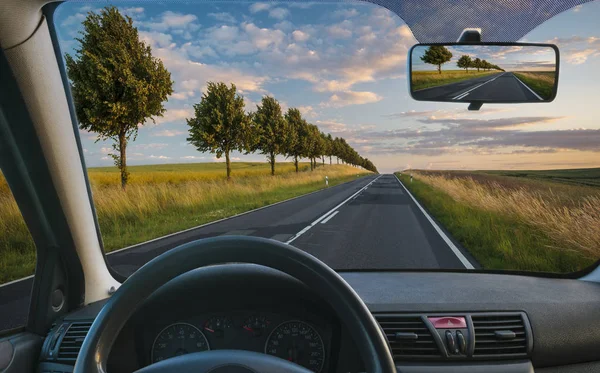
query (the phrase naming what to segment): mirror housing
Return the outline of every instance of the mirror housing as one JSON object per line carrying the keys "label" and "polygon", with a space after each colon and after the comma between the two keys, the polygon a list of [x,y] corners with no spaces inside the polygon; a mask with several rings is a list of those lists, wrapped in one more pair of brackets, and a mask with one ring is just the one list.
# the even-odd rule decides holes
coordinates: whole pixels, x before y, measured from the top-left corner
{"label": "mirror housing", "polygon": [[417,44],[410,49],[408,58],[409,91],[412,98],[418,101],[449,102],[465,102],[471,104],[470,109],[477,110],[483,103],[515,103],[550,102],[554,100],[557,94],[559,65],[559,49],[552,44],[517,43],[433,43],[431,44]]}

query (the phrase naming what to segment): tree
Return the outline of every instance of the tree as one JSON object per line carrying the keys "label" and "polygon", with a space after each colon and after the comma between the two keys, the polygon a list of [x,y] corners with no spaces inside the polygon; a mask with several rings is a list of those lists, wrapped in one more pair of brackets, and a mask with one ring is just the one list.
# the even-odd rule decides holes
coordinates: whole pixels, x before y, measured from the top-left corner
{"label": "tree", "polygon": [[327,134],[327,139],[326,137],[327,145],[327,154],[329,157],[330,165],[332,165],[332,156],[333,156],[335,151],[334,148],[334,141],[331,135],[332,134]]}
{"label": "tree", "polygon": [[240,151],[248,150],[248,134],[251,120],[244,110],[244,100],[242,96],[238,95],[234,83],[229,87],[224,83],[207,82],[207,91],[202,96],[200,102],[194,105],[195,116],[186,120],[189,127],[189,136],[186,140],[196,147],[198,151],[216,153],[217,159],[225,154],[227,180],[231,178],[230,152],[236,150]]}
{"label": "tree", "polygon": [[302,135],[307,132],[304,129],[307,125],[304,119],[302,118],[301,113],[297,108],[289,108],[285,116],[288,128],[288,135],[284,153],[289,157],[293,157],[296,173],[299,171],[298,162],[299,158],[303,156],[306,152],[306,140]]}
{"label": "tree", "polygon": [[307,141],[307,151],[306,156],[310,159],[311,163],[311,170],[313,170],[317,167],[316,162],[316,158],[320,157],[322,153],[322,144],[320,132],[317,126],[312,124],[308,124],[306,137]]}
{"label": "tree", "polygon": [[485,60],[482,60],[481,63],[481,67],[485,70],[489,70],[491,68],[491,64]]}
{"label": "tree", "polygon": [[468,55],[462,55],[457,62],[457,66],[460,68],[464,68],[468,74],[468,69],[471,65],[472,61],[470,56]]}
{"label": "tree", "polygon": [[288,133],[288,128],[287,123],[282,115],[280,104],[277,100],[270,96],[264,96],[260,105],[257,106],[257,110],[253,116],[253,120],[259,132],[259,139],[257,148],[262,154],[266,154],[271,167],[271,175],[275,175],[275,163],[276,155],[284,153],[286,140]]}
{"label": "tree", "polygon": [[96,133],[99,140],[112,140],[115,154],[111,154],[121,174],[121,186],[125,190],[128,179],[126,149],[129,141],[136,138],[139,127],[143,125],[150,119],[154,121],[153,116],[161,116],[165,111],[163,103],[172,92],[171,76],[160,60],[152,56],[151,48],[139,39],[138,30],[134,27],[131,17],[121,15],[117,8],[111,6],[103,9],[99,13],[89,12],[83,23],[82,37],[75,39],[81,44],[75,51],[75,56],[65,55],[66,63],[80,128]]}
{"label": "tree", "polygon": [[425,62],[430,64],[437,65],[439,74],[441,74],[441,65],[451,60],[452,54],[448,49],[443,46],[438,45],[434,45],[429,47],[425,52],[423,56],[421,56],[421,60]]}
{"label": "tree", "polygon": [[479,71],[482,66],[482,62],[480,58],[476,58],[473,60],[473,64],[472,67],[477,68],[478,73]]}

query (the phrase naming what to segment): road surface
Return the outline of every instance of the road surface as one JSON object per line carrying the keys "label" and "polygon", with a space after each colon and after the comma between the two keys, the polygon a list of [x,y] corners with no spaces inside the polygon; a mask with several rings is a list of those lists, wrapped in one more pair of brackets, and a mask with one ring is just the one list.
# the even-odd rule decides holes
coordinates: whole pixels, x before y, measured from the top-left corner
{"label": "road surface", "polygon": [[424,89],[413,92],[413,97],[418,100],[447,101],[462,101],[466,102],[475,101],[491,101],[495,102],[522,101],[542,101],[542,98],[538,95],[519,79],[511,72],[503,72],[484,76],[446,85]]}
{"label": "road surface", "polygon": [[[342,270],[439,268],[454,269],[466,269],[465,263],[478,267],[476,263],[457,243],[450,242],[454,249],[444,239],[444,231],[440,234],[394,175],[375,175],[362,178],[232,218],[165,237],[108,254],[108,262],[118,272],[126,276],[132,273],[148,261],[166,251],[183,243],[202,238],[225,235],[241,235],[265,237],[289,243],[314,255],[333,268]],[[25,280],[0,288],[0,330],[24,324],[29,302],[31,280]]]}

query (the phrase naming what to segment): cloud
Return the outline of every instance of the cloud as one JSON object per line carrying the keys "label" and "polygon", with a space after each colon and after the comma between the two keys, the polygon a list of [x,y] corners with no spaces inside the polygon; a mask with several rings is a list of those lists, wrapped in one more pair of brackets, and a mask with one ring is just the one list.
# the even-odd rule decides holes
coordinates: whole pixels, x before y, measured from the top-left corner
{"label": "cloud", "polygon": [[188,133],[187,131],[177,130],[160,130],[162,131],[157,131],[150,134],[150,136],[157,137],[173,137],[183,135]]}
{"label": "cloud", "polygon": [[235,23],[236,21],[235,17],[229,13],[225,12],[222,12],[218,13],[208,13],[208,17],[209,16],[219,21],[224,22],[231,23]]}
{"label": "cloud", "polygon": [[175,92],[172,94],[171,94],[170,98],[177,100],[186,100],[192,97],[194,97],[195,93],[192,91],[183,91],[181,92]]}
{"label": "cloud", "polygon": [[289,10],[284,8],[274,8],[270,10],[269,11],[269,17],[280,20],[287,18],[290,14]]}
{"label": "cloud", "polygon": [[332,17],[337,18],[345,18],[345,19],[357,16],[360,13],[354,8],[350,8],[348,9],[343,9],[337,10],[332,13]]}
{"label": "cloud", "polygon": [[171,157],[163,155],[150,155],[149,158],[152,159],[157,159],[164,160],[171,159]]}
{"label": "cloud", "polygon": [[264,3],[258,2],[252,4],[249,9],[251,13],[256,13],[261,11],[265,11],[271,8],[272,5],[268,3]]}
{"label": "cloud", "polygon": [[132,149],[139,150],[158,149],[163,149],[169,146],[165,143],[148,143],[146,144],[134,144],[130,146]]}
{"label": "cloud", "polygon": [[372,103],[379,101],[383,98],[382,97],[373,92],[340,91],[342,92],[337,92],[330,96],[329,100],[321,105],[328,107],[341,107],[351,105],[358,105]]}
{"label": "cloud", "polygon": [[299,30],[295,30],[292,34],[293,39],[298,42],[302,42],[307,41],[310,37],[311,36],[304,32]]}
{"label": "cloud", "polygon": [[560,47],[561,59],[570,64],[579,65],[587,62],[588,58],[600,56],[600,38],[593,36],[588,37],[578,36],[574,36],[563,38],[556,37],[545,42],[555,44]]}
{"label": "cloud", "polygon": [[193,160],[204,160],[208,158],[204,156],[183,156],[179,158],[182,160],[188,161]]}
{"label": "cloud", "polygon": [[305,118],[314,118],[318,115],[317,114],[313,107],[309,105],[305,105],[307,106],[298,106],[297,108]]}
{"label": "cloud", "polygon": [[155,45],[162,48],[167,47],[172,44],[172,35],[155,31],[139,31],[139,35],[141,40],[150,45]]}
{"label": "cloud", "polygon": [[86,17],[86,14],[82,13],[76,13],[65,18],[65,19],[61,24],[61,26],[66,27],[66,26],[77,25],[84,21]]}
{"label": "cloud", "polygon": [[350,28],[351,24],[349,21],[345,21],[340,24],[330,26],[327,30],[330,37],[335,38],[339,38],[343,39],[350,38],[352,35],[352,31]]}
{"label": "cloud", "polygon": [[[191,118],[194,114],[193,108],[186,108],[180,109],[170,108],[164,113],[162,117],[154,117],[155,123],[156,125],[160,125],[166,123],[174,122],[179,121],[183,122],[187,118]],[[147,121],[146,124],[152,124],[152,121]]]}
{"label": "cloud", "polygon": [[195,31],[201,27],[197,22],[197,16],[190,14],[185,14],[169,11],[165,11],[155,20],[147,22],[138,22],[140,26],[151,29],[151,30],[163,32],[169,30],[180,30]]}

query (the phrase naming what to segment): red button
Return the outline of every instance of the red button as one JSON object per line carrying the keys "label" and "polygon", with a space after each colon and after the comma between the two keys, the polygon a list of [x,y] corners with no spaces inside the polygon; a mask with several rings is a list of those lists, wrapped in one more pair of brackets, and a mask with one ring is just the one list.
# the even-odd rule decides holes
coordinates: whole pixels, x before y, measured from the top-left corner
{"label": "red button", "polygon": [[436,329],[467,329],[466,321],[464,317],[428,317],[429,320],[433,325]]}

